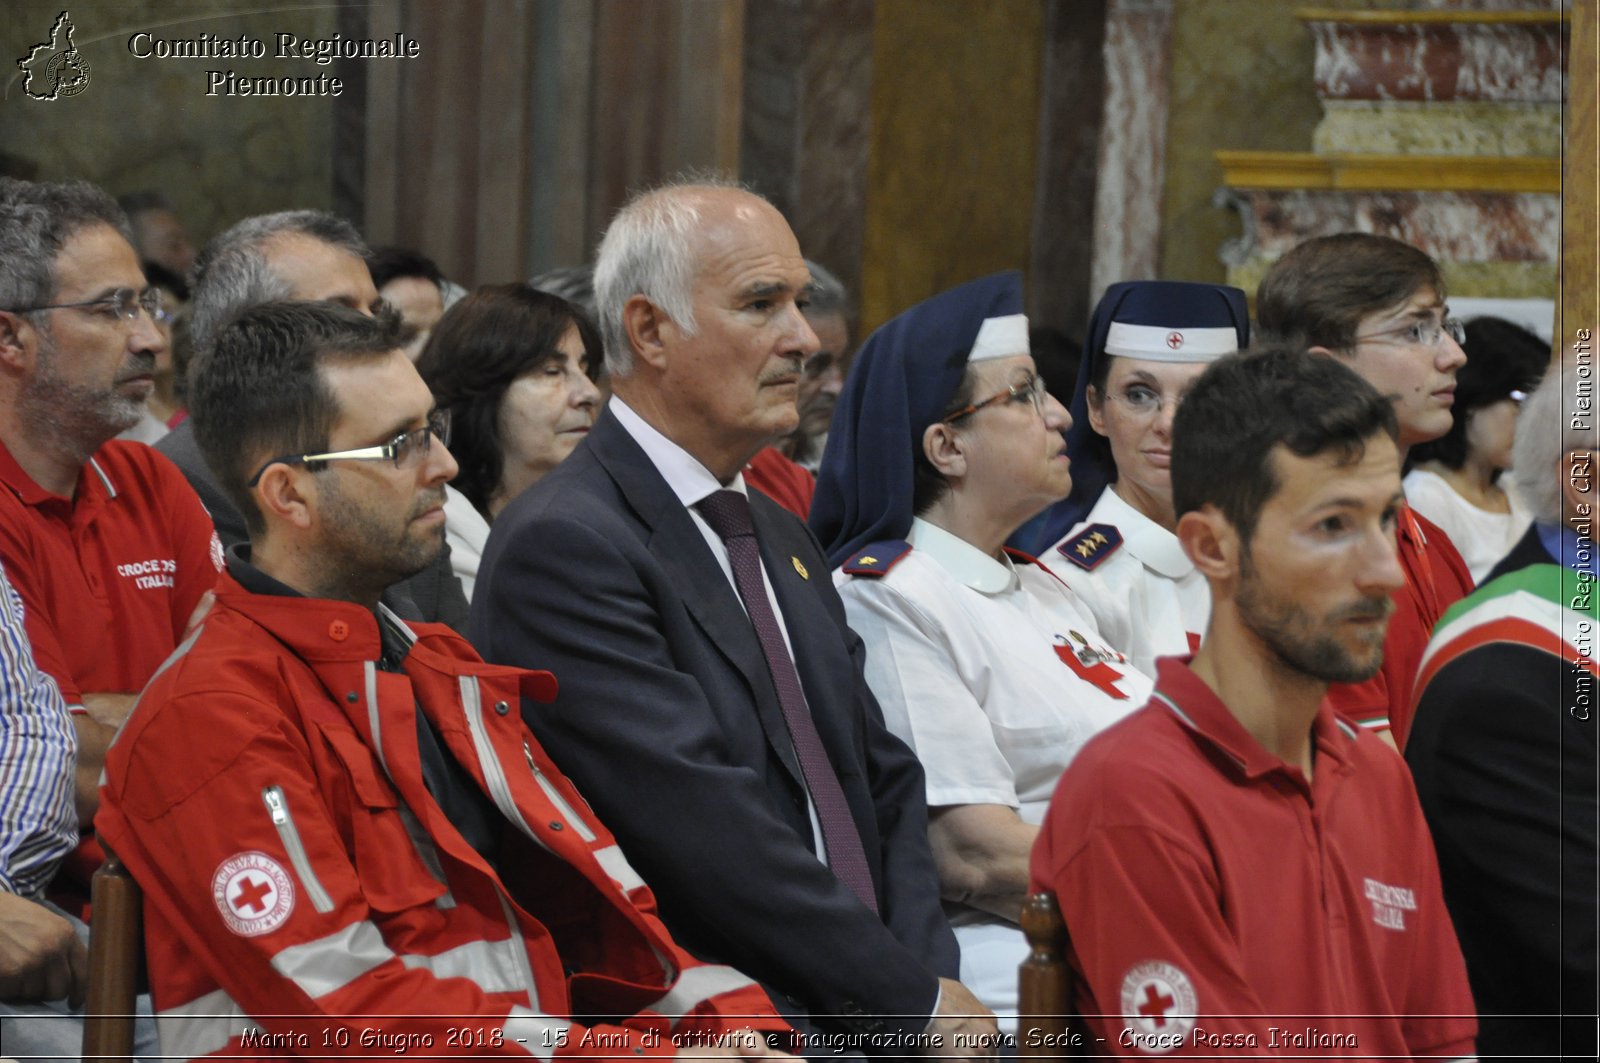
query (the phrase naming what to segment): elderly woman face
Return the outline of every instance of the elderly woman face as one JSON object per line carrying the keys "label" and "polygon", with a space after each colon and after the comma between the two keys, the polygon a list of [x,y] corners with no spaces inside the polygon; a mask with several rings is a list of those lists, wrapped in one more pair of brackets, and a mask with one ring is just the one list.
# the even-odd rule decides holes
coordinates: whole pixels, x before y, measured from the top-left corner
{"label": "elderly woman face", "polygon": [[1171,506],[1170,454],[1172,420],[1185,391],[1207,366],[1204,362],[1182,363],[1151,361],[1119,356],[1111,356],[1104,393],[1091,386],[1087,393],[1090,423],[1094,431],[1108,439],[1117,470],[1118,495],[1149,515],[1148,508],[1140,503],[1145,498],[1160,500],[1163,509]]}
{"label": "elderly woman face", "polygon": [[946,420],[960,430],[965,446],[965,470],[961,477],[964,490],[984,492],[994,513],[1021,512],[1021,519],[1066,496],[1072,487],[1064,434],[1071,422],[1066,409],[1046,392],[1029,355],[984,360],[972,366],[974,400],[964,413]]}
{"label": "elderly woman face", "polygon": [[553,354],[513,380],[502,399],[499,417],[504,450],[505,482],[528,486],[566,458],[588,433],[596,415],[600,393],[588,375],[589,361],[576,326],[568,328]]}

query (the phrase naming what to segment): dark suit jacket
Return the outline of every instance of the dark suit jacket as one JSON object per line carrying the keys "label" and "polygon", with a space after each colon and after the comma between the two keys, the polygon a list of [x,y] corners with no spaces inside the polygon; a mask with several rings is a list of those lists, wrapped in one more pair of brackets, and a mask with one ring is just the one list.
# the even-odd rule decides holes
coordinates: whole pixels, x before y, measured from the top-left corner
{"label": "dark suit jacket", "polygon": [[[1420,692],[1414,723],[1405,751],[1437,849],[1445,898],[1460,940],[1480,1018],[1478,1048],[1482,1058],[1595,1058],[1597,911],[1597,846],[1595,678],[1554,654],[1514,640],[1491,640],[1468,650],[1446,664]],[[1483,581],[1485,587],[1501,576],[1535,565],[1557,564],[1542,545],[1536,527],[1529,532]],[[1582,611],[1593,617],[1592,595]]]}
{"label": "dark suit jacket", "polygon": [[573,456],[507,507],[493,525],[474,596],[470,638],[488,660],[551,669],[561,690],[553,704],[524,703],[526,720],[560,765],[578,784],[659,899],[662,916],[679,941],[701,957],[734,966],[764,983],[787,1015],[853,1031],[921,1032],[937,998],[936,976],[957,976],[957,947],[943,914],[927,839],[923,773],[912,752],[889,732],[863,678],[863,644],[847,626],[826,560],[805,524],[756,491],[750,500],[765,565],[785,619],[807,699],[856,821],[874,878],[881,916],[864,906],[815,856],[802,777],[756,633],[696,524],[641,449],[608,410]]}
{"label": "dark suit jacket", "polygon": [[[461,586],[451,567],[449,548],[447,543],[440,555],[427,569],[390,587],[384,594],[383,603],[404,619],[444,623],[459,631],[465,631],[468,618],[468,604]],[[220,486],[195,441],[192,422],[186,420],[156,443],[156,448],[177,464],[211,515],[220,540],[226,549],[250,541],[243,516]]]}

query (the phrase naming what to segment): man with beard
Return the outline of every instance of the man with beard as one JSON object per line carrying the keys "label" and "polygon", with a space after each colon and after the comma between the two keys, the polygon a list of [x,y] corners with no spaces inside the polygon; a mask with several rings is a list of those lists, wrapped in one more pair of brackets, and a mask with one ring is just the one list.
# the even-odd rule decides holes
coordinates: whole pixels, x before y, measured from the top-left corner
{"label": "man with beard", "polygon": [[[190,328],[196,363],[204,361],[220,328],[242,309],[272,300],[314,301],[338,304],[372,316],[386,309],[365,260],[369,250],[353,226],[338,216],[315,210],[290,210],[242,219],[207,243],[194,268]],[[387,589],[383,602],[403,618],[446,623],[461,630],[467,621],[467,602],[458,579],[453,574],[446,549],[432,565]],[[194,437],[194,427],[186,422],[161,439],[156,447],[180,468],[211,513],[222,544],[229,547],[248,540],[246,522],[207,465]]]}
{"label": "man with beard", "polygon": [[759,1031],[788,1032],[756,984],[732,969],[698,964],[675,944],[655,914],[654,896],[511,708],[523,696],[548,702],[557,688],[550,673],[488,666],[446,625],[406,622],[378,603],[385,588],[429,565],[444,546],[444,485],[458,470],[446,447],[449,424],[404,352],[397,323],[334,305],[274,302],[248,309],[223,329],[194,379],[194,428],[204,457],[249,524],[250,543],[232,547],[212,611],[148,687],[107,758],[101,829],[145,889],[146,951],[163,1052],[176,1059],[221,1054],[336,1056],[413,1048],[479,1057],[672,1055],[681,1039],[697,1054],[767,1058]]}
{"label": "man with beard", "polygon": [[1335,715],[1323,702],[1329,683],[1363,681],[1380,667],[1392,593],[1406,578],[1397,557],[1396,526],[1402,505],[1396,417],[1389,401],[1334,359],[1280,349],[1220,359],[1196,381],[1176,416],[1171,467],[1179,542],[1210,585],[1213,605],[1207,633],[1193,658],[1163,658],[1152,703],[1095,738],[1064,773],[1032,856],[1034,887],[1054,890],[1070,933],[1079,1013],[1114,1054],[1353,1056],[1396,1059],[1471,1057],[1476,1026],[1462,958],[1442,897],[1434,851],[1404,764],[1379,738]]}
{"label": "man with beard", "polygon": [[[123,212],[107,194],[88,183],[49,184],[0,179],[0,482],[0,560],[24,604],[27,632],[39,669],[54,678],[72,712],[77,740],[76,800],[79,823],[88,826],[98,801],[96,788],[106,747],[144,685],[183,637],[192,615],[216,579],[222,553],[202,503],[171,462],[144,445],[113,438],[139,420],[153,385],[155,358],[165,343],[152,316],[160,302],[141,271]],[[80,874],[96,861],[90,851],[75,866]]]}

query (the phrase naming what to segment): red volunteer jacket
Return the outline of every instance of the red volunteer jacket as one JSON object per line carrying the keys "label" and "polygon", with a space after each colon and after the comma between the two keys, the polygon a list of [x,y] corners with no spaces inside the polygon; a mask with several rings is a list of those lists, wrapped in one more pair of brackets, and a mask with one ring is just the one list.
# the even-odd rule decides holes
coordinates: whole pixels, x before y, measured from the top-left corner
{"label": "red volunteer jacket", "polygon": [[[373,613],[346,602],[252,594],[224,573],[213,612],[152,681],[108,755],[97,827],[143,885],[150,980],[164,1054],[182,1056],[368,1055],[398,1051],[484,1056],[669,1055],[682,1043],[741,1028],[788,1030],[756,983],[729,968],[701,964],[675,945],[656,915],[654,898],[567,779],[556,769],[520,720],[519,696],[554,697],[553,676],[483,663],[464,640],[442,625],[419,625],[402,673],[379,671],[380,633]],[[423,783],[415,706],[435,724],[443,743],[509,822],[494,855],[499,875],[451,824]]]}

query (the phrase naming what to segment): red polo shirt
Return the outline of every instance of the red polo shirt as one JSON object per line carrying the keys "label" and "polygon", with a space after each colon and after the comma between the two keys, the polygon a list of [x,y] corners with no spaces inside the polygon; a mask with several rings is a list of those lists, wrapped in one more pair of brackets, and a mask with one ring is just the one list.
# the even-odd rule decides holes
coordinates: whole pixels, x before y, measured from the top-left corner
{"label": "red polo shirt", "polygon": [[1092,739],[1062,776],[1032,855],[1033,888],[1056,892],[1070,935],[1080,1011],[1098,1042],[1089,1053],[1394,1058],[1472,1056],[1477,1022],[1461,954],[1442,896],[1433,848],[1404,761],[1378,739],[1323,708],[1314,724],[1314,778],[1274,757],[1250,736],[1183,658],[1160,661],[1156,694],[1149,705]]}
{"label": "red polo shirt", "polygon": [[1402,512],[1398,537],[1399,558],[1406,575],[1406,584],[1392,595],[1396,609],[1389,622],[1380,672],[1363,683],[1330,685],[1327,700],[1337,712],[1373,730],[1390,728],[1397,747],[1404,749],[1413,710],[1413,690],[1421,660],[1435,625],[1446,610],[1472,590],[1475,584],[1466,565],[1444,531],[1407,506]]}
{"label": "red polo shirt", "polygon": [[175,464],[145,444],[114,440],[103,445],[82,468],[72,500],[53,494],[35,484],[0,443],[0,557],[26,608],[26,627],[39,668],[54,677],[69,705],[78,705],[84,693],[138,693],[178,643],[197,601],[215,582],[223,557],[209,515]]}

